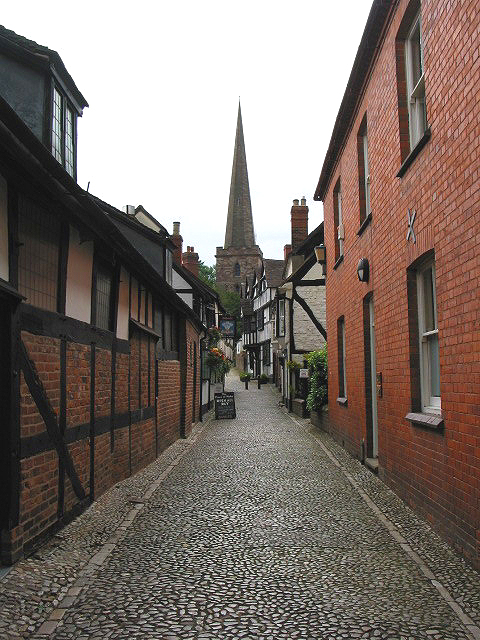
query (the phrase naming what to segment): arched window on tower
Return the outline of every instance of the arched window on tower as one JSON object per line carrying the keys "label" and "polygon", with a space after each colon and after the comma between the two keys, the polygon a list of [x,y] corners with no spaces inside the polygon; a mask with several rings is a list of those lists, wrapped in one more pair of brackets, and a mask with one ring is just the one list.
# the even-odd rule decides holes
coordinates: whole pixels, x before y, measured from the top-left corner
{"label": "arched window on tower", "polygon": [[234,271],[234,275],[236,276],[240,276],[240,266],[238,262],[235,264]]}

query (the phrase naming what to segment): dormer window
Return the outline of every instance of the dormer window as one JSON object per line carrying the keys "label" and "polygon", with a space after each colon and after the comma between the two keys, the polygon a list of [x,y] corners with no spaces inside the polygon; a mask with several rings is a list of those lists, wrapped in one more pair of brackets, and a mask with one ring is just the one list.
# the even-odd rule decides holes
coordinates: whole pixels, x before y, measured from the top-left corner
{"label": "dormer window", "polygon": [[54,86],[53,91],[52,120],[52,153],[57,160],[74,179],[76,172],[76,116],[65,95],[59,90],[57,86]]}

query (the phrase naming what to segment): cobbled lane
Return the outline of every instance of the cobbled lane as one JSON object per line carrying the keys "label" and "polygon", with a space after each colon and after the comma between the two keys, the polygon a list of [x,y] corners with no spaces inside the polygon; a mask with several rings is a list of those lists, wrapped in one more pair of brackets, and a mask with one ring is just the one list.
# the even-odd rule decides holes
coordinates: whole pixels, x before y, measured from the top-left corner
{"label": "cobbled lane", "polygon": [[[126,481],[127,494],[117,487],[102,501],[102,509],[109,513],[109,500],[116,500],[124,518],[107,527],[87,559],[80,554],[81,541],[68,531],[82,531],[87,548],[95,527],[85,533],[80,522],[93,516],[87,512],[64,531],[69,544],[41,560],[48,569],[67,558],[69,549],[78,559],[64,575],[58,599],[48,599],[44,617],[37,615],[29,627],[15,629],[16,621],[8,619],[9,595],[3,587],[21,585],[34,558],[21,562],[0,583],[0,598],[7,606],[0,637],[66,640],[117,639],[271,639],[329,639],[462,640],[480,638],[480,578],[399,501],[381,482],[322,433],[312,428],[308,421],[295,419],[279,406],[278,393],[269,386],[247,390],[230,375],[226,387],[236,391],[237,419],[211,421],[195,434],[193,445],[178,443],[175,455],[166,452],[167,466],[155,463],[135,480]],[[31,573],[42,581],[41,570]],[[103,515],[96,509],[97,524]],[[48,581],[42,583],[48,595]]]}

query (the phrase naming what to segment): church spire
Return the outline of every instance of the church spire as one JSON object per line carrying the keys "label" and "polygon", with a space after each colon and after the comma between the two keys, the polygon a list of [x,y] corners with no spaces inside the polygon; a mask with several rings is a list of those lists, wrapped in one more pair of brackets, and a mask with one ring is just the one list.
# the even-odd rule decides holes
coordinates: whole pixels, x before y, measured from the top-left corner
{"label": "church spire", "polygon": [[247,168],[240,103],[239,101],[236,135],[232,171],[227,222],[224,248],[235,247],[253,247],[255,243],[254,231]]}

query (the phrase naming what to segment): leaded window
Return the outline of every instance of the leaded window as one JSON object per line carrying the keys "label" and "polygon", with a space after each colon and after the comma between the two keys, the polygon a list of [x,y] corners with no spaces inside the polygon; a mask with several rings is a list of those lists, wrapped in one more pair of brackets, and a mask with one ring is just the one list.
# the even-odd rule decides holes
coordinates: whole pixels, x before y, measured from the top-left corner
{"label": "leaded window", "polygon": [[113,329],[112,294],[113,296],[113,270],[108,266],[98,261],[96,267],[95,290],[95,325],[103,329],[109,330]]}
{"label": "leaded window", "polygon": [[58,294],[60,239],[60,222],[57,217],[39,206],[28,198],[20,195],[18,203],[18,241],[19,245],[18,258],[18,288],[21,294],[25,296],[28,303],[38,307],[52,311],[58,311]]}

